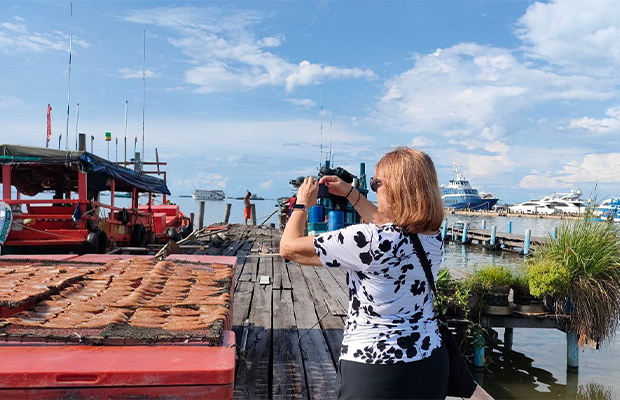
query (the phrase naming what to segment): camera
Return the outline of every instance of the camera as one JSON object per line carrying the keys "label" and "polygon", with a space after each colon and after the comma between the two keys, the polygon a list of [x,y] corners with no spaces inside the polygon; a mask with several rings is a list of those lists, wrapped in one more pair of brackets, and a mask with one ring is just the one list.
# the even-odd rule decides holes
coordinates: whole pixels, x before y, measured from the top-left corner
{"label": "camera", "polygon": [[319,184],[318,192],[317,197],[320,198],[325,198],[329,197],[329,194],[328,190],[327,185],[323,184]]}

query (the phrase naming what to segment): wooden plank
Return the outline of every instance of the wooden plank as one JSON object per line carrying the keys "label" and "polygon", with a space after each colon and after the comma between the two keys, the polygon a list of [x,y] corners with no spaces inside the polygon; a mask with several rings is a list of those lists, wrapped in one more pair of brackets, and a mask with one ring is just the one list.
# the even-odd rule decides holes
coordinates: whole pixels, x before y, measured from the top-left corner
{"label": "wooden plank", "polygon": [[232,326],[234,333],[235,331],[237,345],[240,345],[243,332],[243,327],[244,323],[249,316],[250,307],[254,288],[254,282],[239,282],[235,291],[233,303],[233,315]]}
{"label": "wooden plank", "polygon": [[[272,285],[261,285],[255,280],[249,318],[249,324],[245,356],[239,361],[234,392],[234,397],[240,399],[247,399],[268,398],[270,394],[270,380],[272,349]],[[271,259],[261,260],[258,266],[258,274],[272,276],[273,271]]]}
{"label": "wooden plank", "polygon": [[336,281],[348,295],[349,291],[347,281],[347,270],[343,268],[326,268],[326,270],[330,272]]}
{"label": "wooden plank", "polygon": [[273,290],[273,362],[272,373],[273,377],[272,390],[272,398],[277,399],[308,399],[308,394],[298,332],[296,326],[292,294],[290,290]]}
{"label": "wooden plank", "polygon": [[326,290],[334,300],[338,301],[343,309],[347,310],[349,302],[348,294],[348,290],[346,291],[338,284],[331,273],[325,268],[316,268],[315,271],[319,277],[324,286]]}
{"label": "wooden plank", "polygon": [[313,299],[302,272],[303,268],[313,269],[310,267],[303,267],[291,262],[288,267],[293,288],[292,293],[296,324],[299,331],[299,341],[302,350],[304,367],[307,381],[309,398],[313,399],[333,399],[335,395],[336,371],[328,345],[318,323],[318,317],[315,308]]}
{"label": "wooden plank", "polygon": [[325,304],[325,300],[331,297],[324,287],[316,272],[316,267],[302,267],[301,270],[306,281],[318,316],[323,318],[320,324],[323,330],[334,364],[339,359],[343,335],[344,319],[341,317],[331,315]]}
{"label": "wooden plank", "polygon": [[288,290],[292,289],[292,287],[288,272],[287,267],[285,260],[281,257],[278,256],[273,258],[274,268],[274,274],[273,279],[274,285],[274,289],[283,289]]}
{"label": "wooden plank", "polygon": [[488,315],[483,317],[482,323],[486,326],[491,327],[527,328],[550,328],[554,329],[558,328],[558,322],[554,315],[534,317],[510,316],[490,316]]}
{"label": "wooden plank", "polygon": [[[259,262],[259,258],[246,258],[243,270],[240,274],[238,278],[238,282],[244,281],[248,281],[253,282],[257,280],[257,271]],[[252,249],[257,249],[260,245],[259,241],[254,241],[253,246],[252,244]]]}

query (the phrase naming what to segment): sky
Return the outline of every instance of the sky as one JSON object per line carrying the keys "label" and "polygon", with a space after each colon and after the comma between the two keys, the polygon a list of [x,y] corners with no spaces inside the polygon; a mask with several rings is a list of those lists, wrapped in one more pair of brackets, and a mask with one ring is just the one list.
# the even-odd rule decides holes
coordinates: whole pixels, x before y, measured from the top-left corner
{"label": "sky", "polygon": [[107,158],[106,131],[113,132],[110,159],[116,160],[114,140],[119,138],[118,157],[124,159],[125,101],[128,105],[127,148],[133,154],[136,136],[140,152],[144,109],[145,159],[154,160],[156,147],[160,158],[168,162],[168,184],[173,194],[189,194],[195,189],[222,189],[230,196],[241,196],[246,189],[268,198],[292,194],[288,181],[298,176],[315,174],[331,148],[334,164],[358,174],[360,161],[366,163],[369,178],[380,156],[398,145],[412,146],[431,154],[442,184],[453,178],[455,163],[474,188],[490,191],[506,204],[579,187],[586,197],[620,196],[620,9],[614,0],[558,0],[545,2],[525,1],[291,1],[256,2],[74,1],[72,19],[70,1],[0,1],[0,143],[45,146],[47,103],[52,105],[52,147],[66,146],[69,69],[69,35],[72,31],[68,147],[75,148],[75,130],[95,136],[94,153]]}

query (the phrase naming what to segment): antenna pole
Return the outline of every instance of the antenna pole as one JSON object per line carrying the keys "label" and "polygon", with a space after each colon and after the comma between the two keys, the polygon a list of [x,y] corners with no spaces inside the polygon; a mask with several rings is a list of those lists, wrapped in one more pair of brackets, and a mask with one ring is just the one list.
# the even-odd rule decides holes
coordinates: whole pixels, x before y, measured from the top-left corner
{"label": "antenna pole", "polygon": [[320,102],[321,100],[320,109],[320,165],[322,165],[323,161],[322,157],[323,155],[323,151],[322,147],[323,143],[323,88],[321,84],[320,97]]}
{"label": "antenna pole", "polygon": [[79,115],[79,103],[77,103],[76,110],[76,125],[75,144],[75,149],[77,152],[78,148],[78,133]]}
{"label": "antenna pole", "polygon": [[71,4],[70,30],[69,62],[68,77],[68,100],[67,113],[66,130],[66,134],[67,132],[65,143],[66,141],[66,150],[69,150],[68,143],[68,137],[70,106],[70,93],[71,81],[72,47],[72,21],[73,15],[72,2]]}
{"label": "antenna pole", "polygon": [[145,119],[145,30],[143,30],[143,65],[142,69],[143,81],[143,108],[142,141],[142,158],[144,159],[145,156],[144,151],[144,145]]}
{"label": "antenna pole", "polygon": [[124,161],[125,165],[123,166],[126,166],[127,160],[127,118],[128,106],[128,102],[126,99],[125,110],[125,127],[124,146]]}
{"label": "antenna pole", "polygon": [[333,166],[333,121],[334,109],[334,105],[332,105],[331,115],[330,126],[330,138],[329,157],[330,162]]}

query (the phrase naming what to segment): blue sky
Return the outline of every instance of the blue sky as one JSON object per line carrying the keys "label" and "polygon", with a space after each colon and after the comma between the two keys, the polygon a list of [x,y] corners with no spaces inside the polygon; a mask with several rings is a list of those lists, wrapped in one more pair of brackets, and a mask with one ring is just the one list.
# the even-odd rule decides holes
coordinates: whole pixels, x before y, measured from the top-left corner
{"label": "blue sky", "polygon": [[[231,195],[240,195],[247,188],[268,198],[290,194],[288,179],[315,172],[320,160],[320,95],[323,87],[323,144],[326,149],[333,137],[334,162],[356,172],[362,160],[370,171],[384,152],[399,144],[422,148],[434,157],[441,183],[452,178],[452,164],[457,163],[475,187],[493,192],[506,203],[578,187],[589,197],[596,185],[598,198],[620,194],[620,9],[613,0],[571,1],[432,1],[372,2],[368,1],[218,2],[74,1],[69,137],[72,148],[75,142],[76,104],[80,103],[79,131],[96,136],[95,153],[107,156],[104,132],[110,131],[123,142],[125,99],[129,102],[128,143],[133,152],[133,138],[142,134],[142,67],[146,72],[146,157],[153,160],[155,148],[169,164],[169,185],[174,194],[189,194],[196,188],[221,188]],[[0,2],[0,142],[44,146],[47,102],[52,104],[53,146],[66,127],[70,3],[64,1]],[[143,66],[143,29],[146,33],[146,62]]]}

